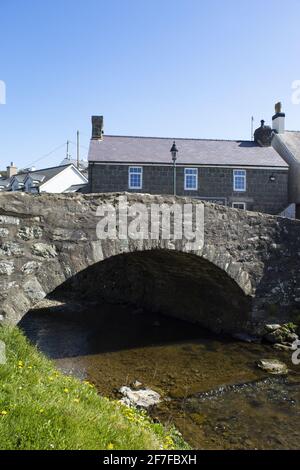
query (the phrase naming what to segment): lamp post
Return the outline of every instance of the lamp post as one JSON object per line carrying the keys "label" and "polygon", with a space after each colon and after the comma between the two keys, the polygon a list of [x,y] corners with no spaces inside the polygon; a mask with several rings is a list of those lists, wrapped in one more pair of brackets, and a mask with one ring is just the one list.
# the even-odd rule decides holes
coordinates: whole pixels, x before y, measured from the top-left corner
{"label": "lamp post", "polygon": [[176,163],[178,150],[176,144],[175,140],[170,151],[172,156],[173,166],[173,182],[174,192],[174,196],[176,196]]}

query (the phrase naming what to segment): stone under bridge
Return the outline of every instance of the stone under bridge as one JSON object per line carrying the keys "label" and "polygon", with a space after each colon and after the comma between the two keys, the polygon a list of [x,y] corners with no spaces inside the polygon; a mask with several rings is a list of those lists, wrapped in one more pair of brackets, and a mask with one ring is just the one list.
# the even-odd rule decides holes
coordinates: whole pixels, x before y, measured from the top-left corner
{"label": "stone under bridge", "polygon": [[[178,240],[172,244],[162,240],[98,240],[95,228],[100,219],[96,215],[97,208],[104,203],[117,205],[119,194],[65,195],[30,195],[22,193],[2,193],[0,197],[0,309],[1,321],[17,324],[31,308],[48,294],[65,285],[74,289],[81,295],[96,296],[115,302],[125,302],[195,322],[217,332],[261,332],[263,324],[291,320],[300,310],[300,223],[289,219],[242,211],[198,201],[192,203],[204,205],[204,246],[197,251],[187,252],[185,244]],[[127,194],[128,204],[180,204],[189,203],[192,199],[138,194]]]}

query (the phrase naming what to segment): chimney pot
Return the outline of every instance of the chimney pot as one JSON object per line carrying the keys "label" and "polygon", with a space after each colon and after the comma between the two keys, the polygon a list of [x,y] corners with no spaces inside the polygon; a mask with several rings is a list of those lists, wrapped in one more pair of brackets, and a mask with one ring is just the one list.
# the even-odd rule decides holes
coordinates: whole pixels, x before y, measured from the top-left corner
{"label": "chimney pot", "polygon": [[283,134],[285,131],[285,113],[282,112],[282,104],[283,103],[279,102],[275,104],[275,114],[272,119],[272,126],[274,131],[278,134]]}
{"label": "chimney pot", "polygon": [[262,147],[267,147],[271,146],[272,138],[272,130],[270,126],[265,125],[265,121],[261,119],[261,127],[255,130],[254,137],[254,141],[259,145]]}

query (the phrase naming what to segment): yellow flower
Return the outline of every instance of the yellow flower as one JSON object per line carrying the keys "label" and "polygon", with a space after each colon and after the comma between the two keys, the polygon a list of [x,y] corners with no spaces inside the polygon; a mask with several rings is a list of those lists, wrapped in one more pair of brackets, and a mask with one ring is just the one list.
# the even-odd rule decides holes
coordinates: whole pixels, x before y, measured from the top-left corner
{"label": "yellow flower", "polygon": [[109,443],[107,446],[107,450],[113,450],[114,448],[114,447],[113,443]]}
{"label": "yellow flower", "polygon": [[49,376],[48,379],[50,381],[54,381],[54,378],[51,376]]}
{"label": "yellow flower", "polygon": [[4,416],[8,414],[9,413],[5,410],[3,410],[2,412],[1,410],[1,415]]}
{"label": "yellow flower", "polygon": [[18,361],[18,366],[19,366],[23,367],[24,363],[23,365],[23,361]]}
{"label": "yellow flower", "polygon": [[164,444],[163,448],[166,450],[170,450],[174,448],[175,445],[173,440],[171,436],[166,436],[165,441],[164,439]]}
{"label": "yellow flower", "polygon": [[69,389],[68,388],[64,388],[64,391],[65,393],[69,393]]}
{"label": "yellow flower", "polygon": [[79,398],[75,398],[74,401],[75,403],[79,403],[80,401],[80,399]]}
{"label": "yellow flower", "polygon": [[84,383],[82,384],[89,386],[90,388],[94,388],[94,385],[88,381],[86,380],[82,382]]}
{"label": "yellow flower", "polygon": [[39,411],[41,414],[44,413],[44,409],[40,409]]}

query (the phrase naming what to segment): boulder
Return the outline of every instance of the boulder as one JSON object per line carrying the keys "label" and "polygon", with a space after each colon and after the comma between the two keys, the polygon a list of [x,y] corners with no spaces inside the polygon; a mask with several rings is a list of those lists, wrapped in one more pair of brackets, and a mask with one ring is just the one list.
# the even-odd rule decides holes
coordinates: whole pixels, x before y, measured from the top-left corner
{"label": "boulder", "polygon": [[282,362],[276,359],[263,359],[257,362],[257,366],[264,371],[274,375],[284,375],[288,374],[288,367]]}
{"label": "boulder", "polygon": [[270,331],[264,336],[265,340],[273,344],[291,344],[297,340],[298,340],[298,336],[294,331],[292,327],[288,325],[283,325],[278,328],[276,327],[279,325],[272,325],[274,329],[270,330],[271,325],[266,325],[266,329]]}
{"label": "boulder", "polygon": [[289,352],[294,350],[292,346],[291,345],[281,344],[274,344],[274,349],[281,351]]}
{"label": "boulder", "polygon": [[265,328],[268,333],[271,333],[281,328],[281,325],[279,324],[267,324],[269,325],[265,325]]}
{"label": "boulder", "polygon": [[147,409],[153,406],[158,404],[161,400],[160,395],[156,392],[150,389],[138,390],[132,390],[131,388],[124,386],[119,391],[123,396],[121,402],[129,406],[135,406],[135,407]]}

